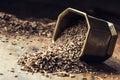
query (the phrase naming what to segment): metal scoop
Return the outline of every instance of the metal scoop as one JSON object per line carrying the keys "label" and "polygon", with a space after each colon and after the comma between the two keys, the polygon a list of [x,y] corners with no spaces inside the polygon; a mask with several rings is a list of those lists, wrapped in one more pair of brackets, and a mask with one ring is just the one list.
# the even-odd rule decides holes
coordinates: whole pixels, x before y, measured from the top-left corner
{"label": "metal scoop", "polygon": [[113,52],[116,42],[118,36],[115,28],[113,24],[107,21],[100,19],[96,18],[86,14],[86,13],[80,11],[72,8],[68,8],[62,12],[58,17],[52,40],[53,44],[60,36],[60,35],[67,27],[68,26],[74,21],[76,21],[80,19],[83,20],[83,18],[86,22],[88,27],[88,30],[86,34],[86,38],[84,42],[83,48],[81,54],[80,52],[81,56],[80,59],[88,62],[102,62],[106,60],[107,59],[112,56]]}

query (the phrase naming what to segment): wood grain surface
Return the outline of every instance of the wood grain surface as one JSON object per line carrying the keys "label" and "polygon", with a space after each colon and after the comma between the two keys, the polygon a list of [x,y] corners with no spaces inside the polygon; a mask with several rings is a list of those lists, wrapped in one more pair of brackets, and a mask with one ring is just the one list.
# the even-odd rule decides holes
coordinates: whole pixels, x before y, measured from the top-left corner
{"label": "wood grain surface", "polygon": [[[120,49],[120,33],[119,35],[115,49],[112,57],[104,62],[105,63],[93,64],[89,64],[92,65],[97,71],[95,71],[93,75],[93,73],[84,73],[76,74],[76,76],[75,78],[65,77],[59,77],[51,75],[50,76],[49,78],[46,77],[39,73],[35,73],[33,74],[28,72],[22,71],[21,72],[20,67],[21,66],[17,65],[17,61],[18,57],[27,52],[34,52],[34,50],[38,50],[43,46],[49,45],[50,41],[49,39],[40,39],[43,37],[31,37],[28,39],[27,40],[24,36],[12,37],[8,37],[1,35],[0,36],[0,80],[120,80],[120,53],[119,55]],[[14,68],[14,72],[10,72],[11,68]]]}

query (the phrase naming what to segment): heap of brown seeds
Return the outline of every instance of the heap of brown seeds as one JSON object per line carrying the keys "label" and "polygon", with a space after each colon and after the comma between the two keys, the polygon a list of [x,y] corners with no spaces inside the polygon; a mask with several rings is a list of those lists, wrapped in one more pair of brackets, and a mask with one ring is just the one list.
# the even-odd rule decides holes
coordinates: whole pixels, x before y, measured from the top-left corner
{"label": "heap of brown seeds", "polygon": [[44,18],[46,19],[42,19],[36,20],[32,19],[28,20],[30,19],[20,19],[13,15],[4,13],[2,12],[0,12],[0,32],[1,34],[5,34],[6,32],[6,35],[27,35],[27,36],[31,35],[35,35],[44,36],[49,38],[52,37],[53,30],[55,25],[55,21],[50,19]]}
{"label": "heap of brown seeds", "polygon": [[88,72],[86,71],[88,71],[86,66],[88,65],[80,60],[80,56],[81,50],[83,47],[84,41],[86,37],[87,27],[85,21],[78,20],[75,24],[70,26],[64,31],[63,32],[60,37],[55,43],[56,44],[52,44],[46,48],[48,49],[42,52],[41,51],[34,53],[25,54],[19,58],[18,63],[20,66],[21,64],[21,69],[27,71],[35,73],[35,72],[46,73],[44,72],[51,73],[52,73],[59,76],[69,76],[74,73]]}

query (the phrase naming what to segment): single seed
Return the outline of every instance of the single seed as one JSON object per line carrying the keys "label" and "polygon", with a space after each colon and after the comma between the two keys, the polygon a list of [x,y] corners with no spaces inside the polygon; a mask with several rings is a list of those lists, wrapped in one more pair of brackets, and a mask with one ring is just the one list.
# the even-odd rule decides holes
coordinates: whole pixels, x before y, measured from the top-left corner
{"label": "single seed", "polygon": [[14,73],[15,72],[14,68],[9,68],[11,69],[7,70]]}
{"label": "single seed", "polygon": [[12,55],[12,53],[9,53],[9,55]]}
{"label": "single seed", "polygon": [[0,75],[3,75],[3,73],[0,73]]}
{"label": "single seed", "polygon": [[74,78],[76,76],[72,74],[68,75],[72,78]]}
{"label": "single seed", "polygon": [[17,75],[13,76],[16,78],[19,76]]}

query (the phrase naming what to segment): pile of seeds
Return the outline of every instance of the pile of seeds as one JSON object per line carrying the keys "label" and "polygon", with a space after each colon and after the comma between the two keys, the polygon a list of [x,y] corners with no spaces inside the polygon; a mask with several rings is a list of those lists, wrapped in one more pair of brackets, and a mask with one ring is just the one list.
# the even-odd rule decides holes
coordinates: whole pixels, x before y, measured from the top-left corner
{"label": "pile of seeds", "polygon": [[16,36],[14,35],[23,35],[27,36],[32,35],[44,36],[50,38],[52,37],[53,30],[55,25],[55,21],[50,19],[44,18],[46,19],[34,20],[33,18],[31,19],[20,19],[13,15],[0,12],[0,34],[12,35]]}
{"label": "pile of seeds", "polygon": [[64,31],[62,33],[60,37],[55,43],[56,44],[52,44],[49,46],[47,46],[47,49],[43,51],[40,51],[35,53],[31,53],[25,54],[19,58],[18,63],[20,66],[21,64],[21,69],[27,71],[35,73],[35,72],[46,73],[50,73],[55,74],[59,76],[69,76],[74,77],[70,75],[74,73],[88,72],[87,65],[85,62],[80,61],[80,54],[83,47],[84,41],[86,37],[87,27],[87,23],[86,25],[85,21],[78,20],[77,22],[70,26]]}

